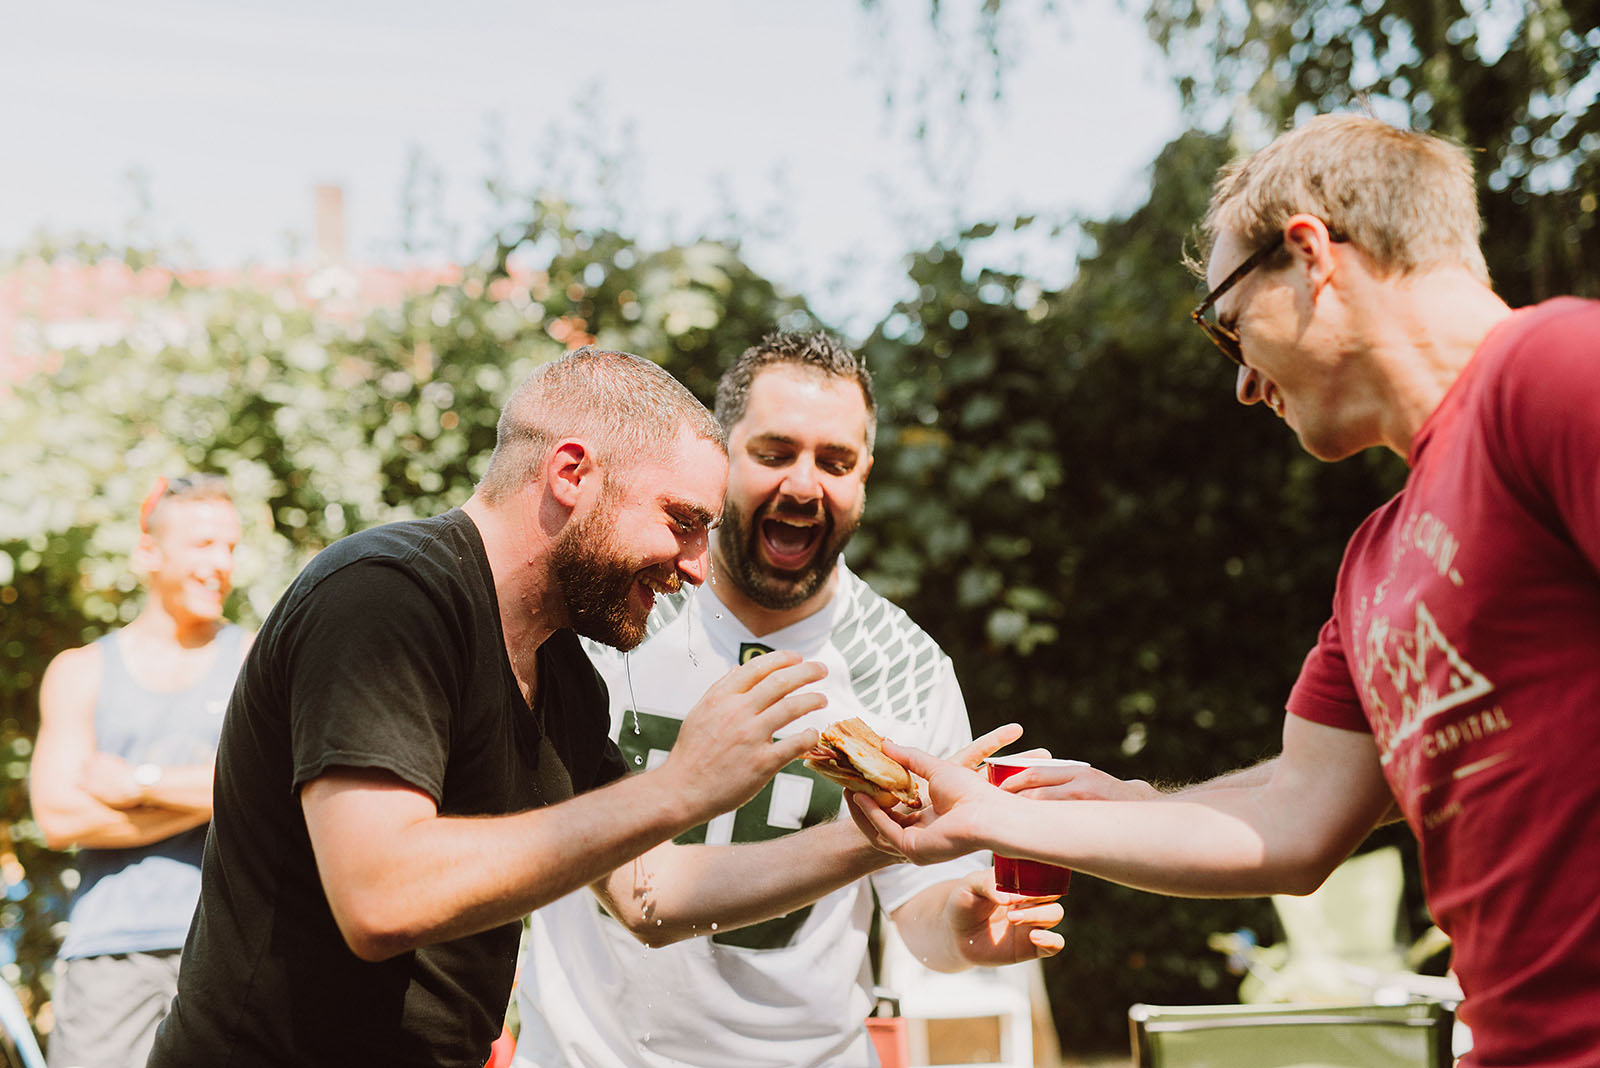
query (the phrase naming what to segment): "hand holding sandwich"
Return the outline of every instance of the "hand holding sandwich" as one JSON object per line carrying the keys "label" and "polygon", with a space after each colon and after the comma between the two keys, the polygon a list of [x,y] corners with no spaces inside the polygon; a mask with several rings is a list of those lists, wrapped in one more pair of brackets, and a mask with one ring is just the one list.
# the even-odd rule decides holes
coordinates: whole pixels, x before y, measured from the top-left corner
{"label": "hand holding sandwich", "polygon": [[[875,741],[874,752],[877,759],[867,761],[865,770],[850,769],[841,773],[830,767],[830,761],[818,759],[820,753],[830,748],[828,738],[838,738],[837,723],[822,733],[818,748],[806,757],[808,766],[846,787],[857,801],[864,798],[872,802],[871,810],[896,825],[914,826],[925,821],[933,812],[924,799],[925,785],[910,773],[918,770],[911,756],[933,764],[966,770],[972,776],[985,759],[1020,738],[1023,729],[1015,723],[1003,725],[983,735],[952,755],[948,761],[939,761],[918,750],[900,746],[866,731]],[[854,803],[850,809],[853,818],[862,831],[878,848],[899,858],[919,863],[929,863],[970,852],[973,847],[935,857],[919,857],[906,854],[899,845],[899,836],[891,837],[880,832],[879,827],[865,815],[867,808]],[[912,784],[909,788],[890,788],[889,783],[895,776],[882,770],[884,764],[890,765]],[[883,782],[856,784],[868,775],[878,776]],[[843,753],[860,755],[855,747],[846,746]],[[846,732],[859,737],[859,729],[846,728]]]}
{"label": "hand holding sandwich", "polygon": [[[851,796],[852,803],[869,825],[878,842],[913,863],[926,864],[950,859],[988,846],[988,838],[981,832],[994,818],[987,812],[998,807],[1025,803],[1022,798],[989,784],[985,776],[976,770],[982,759],[1008,743],[1002,742],[982,752],[973,752],[1008,728],[1000,728],[978,740],[949,760],[941,760],[921,751],[886,741],[883,752],[926,781],[929,803],[916,812],[889,811],[871,797],[860,793]],[[1021,736],[1019,727],[1010,739]]]}
{"label": "hand holding sandwich", "polygon": [[[1064,946],[1064,938],[1051,930],[1064,916],[1055,896],[1026,897],[997,890],[991,867],[928,887],[894,912],[895,926],[915,956],[934,971],[955,971],[974,966],[997,966],[1057,954]],[[903,761],[906,754],[919,753],[880,738],[859,720],[846,720],[822,730],[817,748],[807,755],[807,766],[844,786],[853,795],[866,800],[886,821],[914,824],[930,811],[917,780]],[[977,739],[950,757],[950,766],[971,769],[1021,736],[1020,725],[1006,724]],[[851,805],[852,820],[874,846],[901,859],[906,858],[864,815],[865,806]]]}

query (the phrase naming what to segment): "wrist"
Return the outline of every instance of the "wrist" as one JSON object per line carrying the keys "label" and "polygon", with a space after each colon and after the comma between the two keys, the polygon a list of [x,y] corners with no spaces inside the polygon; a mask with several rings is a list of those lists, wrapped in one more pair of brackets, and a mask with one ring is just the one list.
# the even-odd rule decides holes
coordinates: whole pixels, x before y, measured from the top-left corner
{"label": "wrist", "polygon": [[997,848],[996,841],[1005,837],[1010,815],[1021,798],[1017,795],[996,789],[975,804],[956,807],[947,818],[954,817],[946,832],[952,842],[959,846],[962,854],[970,853],[979,850],[992,850]]}
{"label": "wrist", "polygon": [[837,819],[821,825],[817,830],[836,836],[846,866],[860,877],[900,862],[902,858],[885,850],[848,816],[842,816]]}
{"label": "wrist", "polygon": [[164,773],[162,767],[153,763],[141,763],[133,768],[131,774],[132,779],[137,789],[139,800],[144,802],[149,800],[156,786],[161,782]]}

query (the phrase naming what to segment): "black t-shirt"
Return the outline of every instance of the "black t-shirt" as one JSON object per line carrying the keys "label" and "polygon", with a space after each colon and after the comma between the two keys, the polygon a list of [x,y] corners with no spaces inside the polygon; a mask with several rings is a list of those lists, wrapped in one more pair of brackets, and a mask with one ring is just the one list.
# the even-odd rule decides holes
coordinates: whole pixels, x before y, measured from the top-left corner
{"label": "black t-shirt", "polygon": [[203,860],[201,899],[184,948],[178,995],[148,1064],[156,1068],[286,1065],[482,1065],[501,1026],[512,986],[520,932],[517,922],[371,964],[354,956],[337,929],[321,886],[299,800],[301,787],[335,766],[386,769],[432,796],[445,816],[504,814],[552,804],[623,775],[626,765],[609,735],[605,691],[571,631],[559,631],[539,649],[536,709],[523,699],[506,655],[491,571],[476,527],[463,511],[430,519],[392,524],[344,538],[315,557],[272,610],[251,649],[230,702],[218,750],[213,818]]}

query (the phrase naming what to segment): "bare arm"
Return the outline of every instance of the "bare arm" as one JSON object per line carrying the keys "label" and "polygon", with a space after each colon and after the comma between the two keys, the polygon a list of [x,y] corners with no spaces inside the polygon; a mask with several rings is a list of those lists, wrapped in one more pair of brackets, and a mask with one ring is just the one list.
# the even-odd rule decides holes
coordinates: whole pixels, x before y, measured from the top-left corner
{"label": "bare arm", "polygon": [[1149,801],[1037,801],[996,790],[971,773],[907,750],[913,769],[930,777],[934,811],[903,827],[864,798],[857,800],[880,833],[905,854],[925,862],[988,846],[1010,855],[1058,863],[1125,885],[1179,896],[1244,896],[1311,892],[1387,813],[1392,802],[1370,735],[1321,726],[1291,715],[1286,718],[1283,753],[1263,782],[1248,775],[1234,785]]}
{"label": "bare arm", "polygon": [[34,814],[50,848],[61,849],[74,845],[95,848],[115,848],[147,845],[206,822],[209,818],[209,797],[203,812],[161,807],[135,797],[116,807],[100,799],[90,785],[91,769],[105,759],[96,753],[93,718],[102,672],[100,653],[93,645],[60,653],[50,664],[41,683],[39,732],[30,768],[30,790]]}
{"label": "bare arm", "polygon": [[995,889],[992,868],[985,868],[958,879],[950,879],[927,888],[896,909],[891,916],[905,945],[924,965],[936,971],[951,972],[974,966],[994,966],[1054,955],[1064,947],[1064,937],[1048,929],[1062,921],[1065,912],[1055,898],[1025,898]]}
{"label": "bare arm", "polygon": [[650,946],[660,946],[717,930],[726,930],[782,916],[897,860],[871,844],[850,821],[834,821],[772,840],[728,846],[679,846],[666,841],[592,885],[605,907],[639,939]]}
{"label": "bare arm", "polygon": [[159,780],[152,785],[142,785],[135,780],[135,765],[118,756],[97,752],[87,764],[81,780],[84,789],[103,804],[115,808],[154,807],[198,818],[197,823],[208,822],[212,809],[214,760],[199,764],[161,766]]}
{"label": "bare arm", "polygon": [[339,769],[306,785],[300,796],[322,883],[334,916],[351,949],[365,960],[380,960],[417,947],[467,935],[509,922],[583,885],[590,884],[675,835],[747,800],[773,775],[816,743],[815,731],[803,731],[774,743],[775,731],[825,703],[820,694],[792,692],[821,678],[825,669],[784,652],[754,659],[718,681],[685,720],[677,743],[663,765],[553,806],[507,816],[473,818],[441,817],[429,796],[385,772]]}
{"label": "bare arm", "polygon": [[[608,910],[640,940],[655,947],[709,931],[713,923],[721,931],[786,914],[901,858],[888,852],[871,827],[851,808],[852,821],[836,821],[768,841],[720,847],[680,846],[667,842],[593,886]],[[1008,723],[971,742],[950,759],[969,768],[1021,735],[1021,727]]]}
{"label": "bare arm", "polygon": [[[1222,774],[1209,780],[1181,787],[1155,786],[1143,780],[1121,780],[1107,773],[1088,766],[1057,768],[1042,767],[1026,769],[1005,780],[1002,789],[1037,799],[1062,800],[1110,800],[1119,801],[1190,798],[1215,790],[1262,786],[1272,778],[1279,757],[1272,757],[1251,766]],[[1386,824],[1400,821],[1404,816],[1395,802],[1378,822]]]}

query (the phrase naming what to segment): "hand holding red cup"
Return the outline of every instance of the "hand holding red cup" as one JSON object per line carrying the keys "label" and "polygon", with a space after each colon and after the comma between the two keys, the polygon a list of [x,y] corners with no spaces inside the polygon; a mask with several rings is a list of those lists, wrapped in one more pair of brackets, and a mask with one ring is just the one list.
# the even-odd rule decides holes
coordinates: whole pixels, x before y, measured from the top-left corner
{"label": "hand holding red cup", "polygon": [[[996,852],[993,859],[995,882],[999,890],[1031,896],[1064,895],[1068,888],[1071,872],[1068,868],[1031,860],[1005,857]],[[990,756],[986,760],[988,779],[992,784],[999,785],[1011,776],[1031,767],[1052,767],[1085,766],[1083,761],[1031,756]]]}

